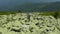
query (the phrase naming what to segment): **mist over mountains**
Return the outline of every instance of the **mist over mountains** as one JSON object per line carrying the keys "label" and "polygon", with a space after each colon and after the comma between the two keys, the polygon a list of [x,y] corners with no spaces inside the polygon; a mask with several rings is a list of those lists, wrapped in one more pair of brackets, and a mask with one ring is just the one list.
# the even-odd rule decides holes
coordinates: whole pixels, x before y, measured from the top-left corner
{"label": "mist over mountains", "polygon": [[60,9],[60,2],[57,1],[60,1],[60,0],[0,0],[0,10],[9,10],[14,11],[15,10],[19,10],[19,9],[23,11],[48,11]]}

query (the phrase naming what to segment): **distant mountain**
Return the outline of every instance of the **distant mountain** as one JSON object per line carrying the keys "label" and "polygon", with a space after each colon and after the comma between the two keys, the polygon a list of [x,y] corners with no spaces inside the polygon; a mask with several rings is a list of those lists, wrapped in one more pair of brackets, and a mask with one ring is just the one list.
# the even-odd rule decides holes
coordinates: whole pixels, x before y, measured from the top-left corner
{"label": "distant mountain", "polygon": [[21,7],[19,8],[23,11],[37,11],[42,8],[46,6],[48,3],[28,3],[20,6],[19,5],[18,8]]}
{"label": "distant mountain", "polygon": [[[6,0],[6,2],[3,3],[2,1],[0,1],[0,10],[10,10],[10,11],[17,11],[17,10],[21,10],[21,11],[28,11],[28,12],[32,12],[32,11],[39,11],[40,12],[40,11],[57,11],[57,10],[60,10],[60,2],[41,2],[39,3],[39,2],[33,2],[33,0],[28,1],[26,0],[26,1],[23,1],[23,0],[18,0],[18,1],[17,0],[14,1],[14,0],[10,0],[10,1],[8,1]],[[42,0],[43,1],[43,0]],[[19,2],[20,1],[20,2]],[[21,1],[22,1],[22,2]],[[2,3],[2,4],[1,4]]]}
{"label": "distant mountain", "polygon": [[56,11],[60,10],[60,2],[54,2],[50,4],[45,6],[46,7],[39,9],[42,11]]}
{"label": "distant mountain", "polygon": [[28,3],[21,6],[19,8],[19,6],[17,7],[23,11],[31,11],[29,12],[34,11],[55,11],[60,10],[60,2],[52,2],[48,3]]}

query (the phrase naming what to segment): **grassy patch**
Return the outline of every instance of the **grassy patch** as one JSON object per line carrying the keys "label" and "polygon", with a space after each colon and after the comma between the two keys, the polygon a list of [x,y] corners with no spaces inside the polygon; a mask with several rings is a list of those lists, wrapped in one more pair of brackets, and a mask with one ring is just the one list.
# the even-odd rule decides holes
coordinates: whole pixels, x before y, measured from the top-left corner
{"label": "grassy patch", "polygon": [[4,15],[13,14],[19,13],[17,12],[0,12],[0,15]]}
{"label": "grassy patch", "polygon": [[[48,16],[51,15],[56,16],[60,16],[60,11],[49,11],[51,12],[46,11],[44,12],[28,12],[31,13],[43,13],[39,15],[44,15]],[[9,12],[2,12],[1,10],[0,15],[6,15],[11,14],[22,13],[29,13],[27,12],[19,12],[15,11]]]}

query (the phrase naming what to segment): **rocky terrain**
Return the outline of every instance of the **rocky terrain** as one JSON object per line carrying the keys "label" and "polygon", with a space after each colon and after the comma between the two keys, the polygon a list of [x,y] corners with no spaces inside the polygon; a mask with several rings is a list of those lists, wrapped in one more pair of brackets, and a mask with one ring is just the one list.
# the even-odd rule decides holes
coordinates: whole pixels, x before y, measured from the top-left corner
{"label": "rocky terrain", "polygon": [[16,14],[2,15],[0,15],[0,34],[60,34],[60,18],[57,19],[50,15],[51,16],[44,16],[39,14],[41,13],[28,13],[30,14],[24,13],[16,13]]}

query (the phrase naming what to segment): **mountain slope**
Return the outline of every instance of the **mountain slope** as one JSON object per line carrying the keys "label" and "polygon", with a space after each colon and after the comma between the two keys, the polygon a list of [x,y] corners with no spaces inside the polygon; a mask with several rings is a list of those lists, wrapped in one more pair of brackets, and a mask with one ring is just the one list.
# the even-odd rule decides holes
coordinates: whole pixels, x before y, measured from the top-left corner
{"label": "mountain slope", "polygon": [[34,11],[40,11],[38,10],[44,7],[48,4],[50,3],[29,3],[25,4],[17,7],[23,11],[31,11],[29,12]]}
{"label": "mountain slope", "polygon": [[[9,0],[9,4],[7,1],[4,5],[3,2],[0,6],[0,10],[8,10],[12,11],[15,10],[13,11],[21,10],[25,12],[26,11],[30,12],[35,11],[40,11],[38,12],[43,11],[55,11],[60,10],[60,2],[48,2],[44,3],[42,2],[38,3],[34,2],[28,2],[28,1],[25,3],[21,3],[23,4],[19,3],[19,0],[17,3],[16,0],[13,2],[14,1],[10,2]],[[0,3],[1,3],[1,2],[0,1]],[[6,3],[7,3],[7,4],[6,5]]]}
{"label": "mountain slope", "polygon": [[60,2],[55,2],[53,3],[48,5],[41,9],[43,11],[55,11],[60,10]]}
{"label": "mountain slope", "polygon": [[43,11],[55,11],[60,10],[60,2],[52,2],[48,3],[39,3],[27,4],[21,6],[20,9],[23,11],[40,11],[38,12]]}

